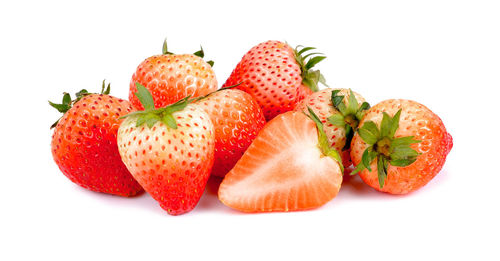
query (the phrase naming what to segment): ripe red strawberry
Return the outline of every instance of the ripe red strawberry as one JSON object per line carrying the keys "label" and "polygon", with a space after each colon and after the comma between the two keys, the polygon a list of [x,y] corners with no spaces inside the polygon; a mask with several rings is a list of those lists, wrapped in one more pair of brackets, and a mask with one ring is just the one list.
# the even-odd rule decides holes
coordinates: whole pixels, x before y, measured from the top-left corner
{"label": "ripe red strawberry", "polygon": [[212,69],[213,61],[206,62],[202,59],[204,55],[203,49],[193,54],[174,54],[168,51],[166,42],[165,40],[163,48],[163,54],[150,57],[145,60],[138,66],[136,71],[133,75],[130,83],[129,100],[136,109],[142,110],[143,106],[134,94],[137,90],[136,85],[137,82],[146,87],[152,94],[156,108],[164,107],[179,100],[188,96],[195,97],[207,95],[217,89],[217,82],[214,71]]}
{"label": "ripe red strawberry", "polygon": [[203,192],[212,168],[214,157],[214,128],[207,113],[199,105],[189,104],[188,97],[164,108],[155,109],[153,98],[146,88],[139,84],[137,96],[145,108],[145,111],[139,111],[129,114],[118,130],[118,148],[123,161],[134,177],[149,194],[171,215],[176,215],[188,212],[195,207]]}
{"label": "ripe red strawberry", "polygon": [[315,65],[327,57],[323,56],[313,56],[319,53],[305,53],[315,48],[311,47],[303,47],[299,46],[295,49],[291,48],[288,44],[277,41],[267,41],[256,46],[246,53],[241,60],[223,86],[224,87],[243,83],[236,87],[251,94],[257,101],[262,108],[265,116],[268,121],[281,113],[292,110],[298,102],[310,92],[303,89],[305,84],[312,91],[318,91],[318,82],[325,84],[325,81],[319,70],[311,70]]}
{"label": "ripe red strawberry", "polygon": [[314,91],[310,89],[310,88],[303,84],[299,87],[298,98],[298,100],[301,101],[308,96],[314,93]]}
{"label": "ripe red strawberry", "polygon": [[207,112],[215,128],[215,159],[212,174],[223,178],[229,170],[231,170],[257,135],[260,130],[266,123],[264,116],[260,107],[250,94],[236,89],[221,89],[195,102]]}
{"label": "ripe red strawberry", "polygon": [[380,191],[396,194],[405,194],[416,190],[425,185],[440,171],[453,144],[451,137],[440,118],[425,106],[414,101],[395,99],[381,102],[368,110],[360,123],[360,127],[352,140],[351,151],[351,158],[357,166],[353,173],[358,172],[365,183]]}
{"label": "ripe red strawberry", "polygon": [[102,94],[89,94],[85,89],[77,93],[77,99],[72,101],[70,95],[65,93],[61,104],[49,103],[64,114],[60,120],[53,125],[55,129],[52,138],[51,147],[53,158],[65,176],[75,183],[90,190],[122,196],[133,196],[143,191],[141,186],[135,181],[121,160],[118,150],[116,140],[117,131],[121,121],[119,117],[133,111],[132,107],[129,102],[109,95],[109,84],[105,91],[103,81],[103,89]]}
{"label": "ripe red strawberry", "polygon": [[236,165],[225,177],[220,186],[218,194],[220,200],[229,207],[246,212],[291,211],[312,209],[323,205],[336,196],[342,183],[342,167],[339,163],[340,158],[337,152],[329,146],[320,121],[312,111],[311,119],[303,113],[290,111],[277,116],[264,127]]}
{"label": "ripe red strawberry", "polygon": [[369,105],[361,95],[348,89],[334,89],[326,88],[310,95],[296,105],[295,110],[307,112],[309,107],[315,112],[324,126],[324,130],[331,146],[341,154],[344,167],[351,167],[350,152],[350,145],[353,134],[357,130],[357,126],[364,114],[365,110],[369,108]]}

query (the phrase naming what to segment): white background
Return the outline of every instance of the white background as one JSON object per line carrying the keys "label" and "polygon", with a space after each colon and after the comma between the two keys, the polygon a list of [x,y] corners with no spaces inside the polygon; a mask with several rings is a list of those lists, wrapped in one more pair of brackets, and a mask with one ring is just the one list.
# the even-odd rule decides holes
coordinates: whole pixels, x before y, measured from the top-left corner
{"label": "white background", "polygon": [[[497,1],[360,1],[320,2],[308,0],[303,2],[243,1],[199,1],[123,2],[111,3],[87,1],[76,3],[69,1],[1,1],[0,6],[1,143],[0,234],[0,260],[189,260],[199,259],[212,260],[424,260],[460,258],[479,260],[499,260],[499,198],[500,172],[498,166],[498,98],[500,83],[500,9]],[[63,91],[75,92],[83,88],[99,90],[103,78],[112,82],[112,95],[128,98],[128,84],[137,65],[148,56],[160,53],[163,37],[168,37],[171,50],[178,53],[195,51],[202,43],[208,59],[214,59],[219,85],[223,83],[244,53],[260,42],[271,39],[317,47],[329,57],[319,66],[331,87],[353,88],[374,104],[387,98],[406,98],[421,102],[440,115],[454,139],[454,146],[441,173],[423,189],[405,196],[392,196],[377,192],[362,183],[357,177],[344,184],[338,196],[320,209],[306,212],[273,214],[240,214],[219,203],[212,183],[195,210],[182,216],[169,216],[147,194],[129,199],[90,192],[71,183],[57,168],[50,153],[51,125],[60,115],[48,106],[47,99],[59,101]]]}

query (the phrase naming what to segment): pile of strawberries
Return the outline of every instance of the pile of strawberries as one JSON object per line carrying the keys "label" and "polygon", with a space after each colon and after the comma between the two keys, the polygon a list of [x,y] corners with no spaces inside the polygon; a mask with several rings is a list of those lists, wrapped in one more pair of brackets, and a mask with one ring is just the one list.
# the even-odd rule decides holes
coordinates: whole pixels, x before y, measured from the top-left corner
{"label": "pile of strawberries", "polygon": [[220,90],[212,67],[214,62],[203,60],[203,50],[190,54],[174,54],[168,51],[165,41],[162,54],[149,57],[140,64],[131,79],[129,102],[109,95],[110,87],[103,82],[101,94],[96,94],[83,90],[77,93],[74,100],[65,92],[61,104],[49,103],[65,115],[56,123],[51,145],[54,159],[59,168],[71,181],[89,190],[127,197],[134,196],[145,190],[171,215],[185,214],[194,208],[202,195],[210,175],[223,177],[218,193],[220,201],[231,208],[246,212],[291,211],[311,209],[324,205],[338,194],[345,173],[359,174],[364,182],[377,190],[393,194],[405,194],[418,189],[426,184],[440,171],[453,144],[451,136],[438,116],[422,104],[409,100],[394,99],[383,101],[371,107],[361,95],[349,89],[318,88],[319,83],[326,85],[324,77],[314,66],[325,58],[322,54],[313,52],[314,48],[298,46],[295,50],[285,43],[277,41],[267,41],[252,48],[241,60]]}

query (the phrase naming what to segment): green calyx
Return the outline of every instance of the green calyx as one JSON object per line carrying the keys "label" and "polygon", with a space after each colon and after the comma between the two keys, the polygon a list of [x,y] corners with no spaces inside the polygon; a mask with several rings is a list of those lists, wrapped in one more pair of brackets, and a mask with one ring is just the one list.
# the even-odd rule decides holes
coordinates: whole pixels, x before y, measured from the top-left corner
{"label": "green calyx", "polygon": [[306,53],[317,48],[313,47],[304,47],[300,45],[294,49],[295,59],[300,66],[301,70],[302,83],[315,92],[319,90],[318,83],[322,83],[323,85],[328,86],[323,75],[321,74],[319,70],[313,70],[312,68],[327,57],[320,53],[314,52]]}
{"label": "green calyx", "polygon": [[[175,54],[169,51],[168,50],[167,39],[165,39],[163,45],[162,50],[162,54],[167,55],[171,55]],[[204,51],[201,45],[200,46],[200,50],[197,51],[192,54],[196,56],[197,56],[201,58],[204,58]],[[214,61],[210,60],[206,62],[212,67],[213,67],[214,63]]]}
{"label": "green calyx", "polygon": [[[65,92],[63,94],[62,102],[59,104],[48,101],[50,106],[51,106],[56,109],[60,112],[64,114],[65,113],[70,109],[71,109],[74,104],[80,100],[85,96],[91,94],[85,89],[83,89],[76,93],[75,94],[76,98],[72,99],[70,94]],[[104,94],[108,95],[110,92],[110,83],[106,87],[105,80],[103,80],[102,84],[102,88],[100,94]],[[54,128],[62,117],[52,124],[50,128]]]}
{"label": "green calyx", "polygon": [[344,128],[346,133],[346,142],[344,146],[343,150],[348,150],[355,132],[357,131],[358,125],[364,115],[366,110],[370,108],[370,105],[366,102],[359,104],[352,90],[349,88],[349,96],[347,106],[344,102],[344,96],[339,94],[340,90],[333,90],[331,96],[331,101],[334,107],[339,113],[334,114],[328,118],[328,121],[337,127]]}
{"label": "green calyx", "polygon": [[175,119],[172,113],[183,110],[193,100],[189,100],[190,96],[184,98],[180,100],[175,103],[162,108],[156,109],[154,105],[154,101],[152,96],[148,89],[139,83],[136,83],[137,91],[135,94],[136,96],[144,107],[144,111],[136,111],[121,117],[122,118],[133,116],[137,116],[136,127],[146,124],[150,128],[159,121],[163,122],[164,124],[173,129],[177,129],[177,124]]}
{"label": "green calyx", "polygon": [[366,143],[370,146],[363,153],[361,162],[359,163],[351,174],[351,176],[365,169],[372,171],[370,166],[372,162],[376,160],[377,166],[378,179],[380,188],[384,186],[387,175],[387,170],[389,165],[400,167],[405,167],[410,165],[417,160],[417,158],[420,154],[409,146],[415,143],[419,143],[419,140],[415,140],[413,136],[402,137],[394,138],[395,133],[399,127],[399,121],[401,113],[401,108],[392,118],[385,112],[383,112],[383,118],[379,128],[373,121],[366,121],[361,128],[358,129],[358,133],[365,143]]}
{"label": "green calyx", "polygon": [[305,114],[315,122],[318,132],[318,140],[319,144],[318,145],[323,155],[327,156],[337,161],[338,162],[342,172],[344,172],[344,169],[340,155],[334,148],[330,146],[328,139],[324,131],[323,125],[321,121],[318,117],[310,107],[308,107],[308,110],[309,114]]}

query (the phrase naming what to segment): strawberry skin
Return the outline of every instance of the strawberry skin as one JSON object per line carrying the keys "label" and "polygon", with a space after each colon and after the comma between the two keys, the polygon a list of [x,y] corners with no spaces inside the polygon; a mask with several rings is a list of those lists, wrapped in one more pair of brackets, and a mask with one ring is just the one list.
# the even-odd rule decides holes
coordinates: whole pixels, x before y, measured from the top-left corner
{"label": "strawberry skin", "polygon": [[315,92],[308,87],[302,84],[299,88],[298,95],[298,100],[301,101],[308,96],[314,93]]}
{"label": "strawberry skin", "polygon": [[87,189],[94,191],[122,196],[133,196],[143,191],[142,187],[135,181],[121,160],[117,147],[116,138],[119,125],[123,121],[118,118],[134,110],[129,102],[112,96],[101,94],[89,94],[77,102],[65,113],[56,126],[52,138],[51,146],[53,157],[63,174],[75,183]]}
{"label": "strawberry skin", "polygon": [[311,86],[305,86],[303,82],[313,66],[325,57],[323,57],[306,68],[304,64],[300,65],[297,60],[302,60],[302,56],[287,44],[277,41],[267,41],[256,46],[246,53],[228,78],[223,87],[235,85],[241,83],[237,88],[249,93],[254,97],[263,110],[266,120],[270,120],[279,114],[292,110],[300,99],[304,97],[312,91],[303,90],[306,88],[317,89],[317,82],[324,80],[316,70],[315,79],[311,76],[307,76],[307,81]]}
{"label": "strawberry skin", "polygon": [[227,172],[231,170],[257,135],[260,130],[266,123],[263,113],[260,107],[250,94],[236,89],[225,89],[227,90],[216,91],[205,98],[196,102],[201,107],[208,113],[215,129],[215,159],[212,174],[223,178]]}
{"label": "strawberry skin", "polygon": [[314,122],[303,113],[290,111],[279,115],[265,125],[256,138],[235,166],[225,177],[220,186],[218,194],[220,200],[226,205],[234,209],[247,212],[292,211],[312,209],[323,205],[336,196],[342,183],[342,171],[338,162],[332,158],[323,154],[318,145],[318,131]]}
{"label": "strawberry skin", "polygon": [[136,109],[141,110],[144,108],[134,94],[137,90],[136,83],[138,82],[147,88],[153,95],[155,107],[158,108],[164,107],[181,99],[188,96],[195,97],[207,95],[217,89],[217,81],[214,72],[209,64],[200,57],[190,54],[164,54],[150,57],[145,60],[139,65],[130,82],[129,100]]}
{"label": "strawberry skin", "polygon": [[[411,148],[420,154],[416,157],[416,161],[405,167],[400,167],[389,164],[387,170],[387,176],[385,180],[385,184],[381,187],[379,183],[377,169],[377,160],[371,161],[371,172],[367,169],[362,170],[359,174],[363,181],[375,189],[392,194],[405,194],[416,190],[425,185],[440,172],[445,162],[447,156],[453,145],[452,137],[447,131],[441,119],[429,109],[423,105],[411,100],[394,99],[381,102],[368,110],[360,124],[360,128],[368,121],[373,121],[376,125],[380,126],[383,116],[382,112],[386,112],[389,115],[394,115],[401,109],[399,127],[394,134],[394,138],[411,136],[420,142],[411,144]],[[361,164],[363,151],[369,146],[357,132],[352,140],[351,149],[351,157],[354,165]]]}
{"label": "strawberry skin", "polygon": [[[333,125],[332,123],[328,121],[328,117],[340,113],[333,105],[331,99],[332,91],[335,89],[326,88],[311,94],[296,105],[295,110],[298,111],[303,111],[307,113],[307,108],[310,107],[316,114],[324,126],[325,133],[328,138],[330,145],[340,153],[342,157],[344,166],[347,167],[351,165],[350,154],[350,149],[344,150],[344,147],[346,143],[346,133],[345,128]],[[339,95],[344,95],[344,103],[348,104],[350,93],[348,89],[336,89],[334,90],[339,90]],[[366,101],[360,94],[353,92],[357,100],[360,104]]]}
{"label": "strawberry skin", "polygon": [[209,117],[201,107],[191,104],[182,110],[172,113],[178,125],[176,129],[166,126],[162,121],[158,121],[150,127],[145,125],[137,126],[137,116],[130,116],[125,119],[118,131],[118,148],[123,161],[134,177],[149,194],[171,215],[179,215],[190,211],[195,207],[203,192],[211,170],[214,158],[214,129]]}

